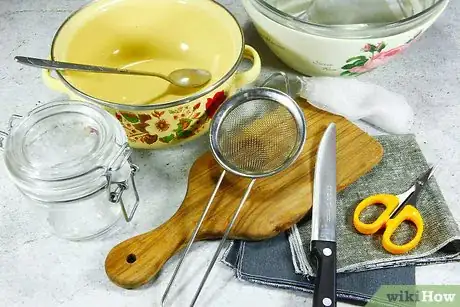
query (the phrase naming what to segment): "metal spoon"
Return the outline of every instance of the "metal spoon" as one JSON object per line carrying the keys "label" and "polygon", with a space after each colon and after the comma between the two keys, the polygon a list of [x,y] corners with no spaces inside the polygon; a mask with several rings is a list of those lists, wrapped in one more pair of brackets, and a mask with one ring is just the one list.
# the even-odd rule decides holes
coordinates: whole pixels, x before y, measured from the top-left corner
{"label": "metal spoon", "polygon": [[209,71],[201,69],[179,69],[172,72],[167,76],[157,73],[133,70],[97,66],[55,61],[29,57],[17,56],[14,59],[21,64],[48,69],[59,70],[65,70],[82,71],[98,73],[123,74],[159,77],[177,86],[188,88],[199,87],[207,83],[211,79],[211,75]]}

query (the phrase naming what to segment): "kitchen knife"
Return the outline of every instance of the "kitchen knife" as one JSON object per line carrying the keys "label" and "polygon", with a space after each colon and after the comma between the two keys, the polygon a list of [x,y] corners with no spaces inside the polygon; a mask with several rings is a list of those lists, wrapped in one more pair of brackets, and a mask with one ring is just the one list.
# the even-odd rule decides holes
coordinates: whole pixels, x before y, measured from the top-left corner
{"label": "kitchen knife", "polygon": [[313,188],[313,196],[312,217],[311,256],[317,265],[317,269],[313,299],[313,307],[323,307],[336,306],[336,127],[334,123],[331,123],[324,133],[318,148],[315,170]]}

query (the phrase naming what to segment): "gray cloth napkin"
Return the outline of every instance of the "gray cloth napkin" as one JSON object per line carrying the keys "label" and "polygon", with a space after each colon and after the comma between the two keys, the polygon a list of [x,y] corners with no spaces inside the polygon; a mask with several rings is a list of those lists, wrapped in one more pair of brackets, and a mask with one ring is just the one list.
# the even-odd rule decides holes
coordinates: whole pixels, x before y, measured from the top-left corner
{"label": "gray cloth napkin", "polygon": [[[373,235],[364,235],[357,232],[354,227],[352,221],[353,212],[359,202],[368,196],[380,193],[400,194],[408,189],[419,176],[429,168],[427,163],[413,135],[391,135],[376,137],[384,149],[384,155],[381,162],[365,175],[337,195],[337,272],[353,272],[399,266],[432,264],[459,260],[460,248],[460,234],[458,226],[451,213],[434,178],[436,174],[431,178],[421,193],[417,205],[425,224],[424,232],[421,241],[418,246],[407,254],[397,255],[390,254],[381,245],[381,232]],[[298,273],[314,276],[315,269],[308,259],[311,230],[311,219],[307,219],[293,227],[289,237],[295,270]],[[394,236],[394,241],[400,244],[412,238],[414,231],[409,223],[404,223]],[[368,210],[362,220],[367,220],[372,216],[377,217],[375,210]]]}
{"label": "gray cloth napkin", "polygon": [[[300,274],[296,274],[294,269],[289,242],[286,233],[282,233],[277,236],[267,240],[255,242],[237,241],[233,241],[225,253],[222,261],[235,270],[236,277],[241,280],[274,287],[306,292],[313,293],[314,285],[314,278]],[[411,266],[406,267],[388,268],[379,270],[351,273],[341,273],[337,274],[337,294],[338,300],[358,305],[362,305],[366,304],[382,285],[415,285],[415,267]],[[399,306],[396,304],[389,304],[386,300],[384,305],[393,306]]]}

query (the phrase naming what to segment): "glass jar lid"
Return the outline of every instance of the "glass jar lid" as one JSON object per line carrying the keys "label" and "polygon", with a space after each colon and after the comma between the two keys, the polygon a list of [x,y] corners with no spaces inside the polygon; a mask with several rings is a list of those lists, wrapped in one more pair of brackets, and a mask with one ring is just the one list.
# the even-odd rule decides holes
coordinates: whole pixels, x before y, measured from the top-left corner
{"label": "glass jar lid", "polygon": [[409,18],[420,13],[433,6],[439,0],[287,0],[262,0],[274,8],[290,16],[302,21],[320,25],[355,25],[359,24],[364,25],[383,24],[401,21]]}
{"label": "glass jar lid", "polygon": [[107,185],[107,168],[118,169],[126,162],[130,154],[130,150],[127,146],[127,138],[121,125],[107,112],[89,103],[70,101],[60,101],[43,105],[33,110],[17,124],[12,123],[4,148],[5,152],[4,158],[7,169],[13,180],[21,190],[36,200],[48,201],[67,200],[79,198],[99,190]]}

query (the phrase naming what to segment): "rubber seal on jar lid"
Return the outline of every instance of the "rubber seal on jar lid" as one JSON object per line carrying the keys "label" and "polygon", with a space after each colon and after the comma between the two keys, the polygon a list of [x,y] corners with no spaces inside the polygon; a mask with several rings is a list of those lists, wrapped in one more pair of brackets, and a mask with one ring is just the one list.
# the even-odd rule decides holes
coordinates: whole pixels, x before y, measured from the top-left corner
{"label": "rubber seal on jar lid", "polygon": [[12,177],[17,181],[25,183],[32,181],[60,181],[80,177],[86,174],[100,176],[91,172],[96,166],[101,166],[101,174],[103,171],[103,167],[108,164],[116,153],[112,144],[124,144],[127,139],[122,127],[109,113],[91,104],[78,101],[61,101],[46,104],[32,111],[17,125],[12,129],[5,147],[5,164]]}

